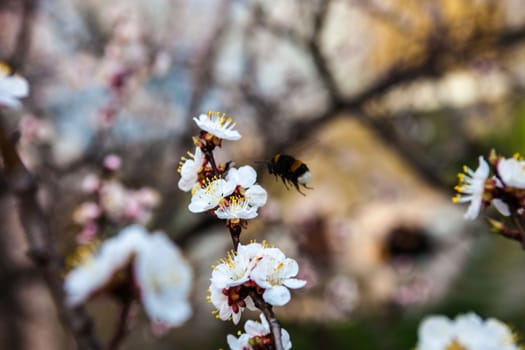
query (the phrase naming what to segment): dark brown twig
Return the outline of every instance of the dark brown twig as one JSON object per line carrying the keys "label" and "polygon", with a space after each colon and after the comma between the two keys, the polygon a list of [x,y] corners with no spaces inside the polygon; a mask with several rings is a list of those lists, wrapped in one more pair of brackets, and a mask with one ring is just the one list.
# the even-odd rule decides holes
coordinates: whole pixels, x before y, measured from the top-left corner
{"label": "dark brown twig", "polygon": [[3,158],[5,177],[10,188],[18,200],[18,206],[19,218],[26,235],[29,246],[29,255],[35,264],[40,270],[49,288],[57,308],[64,327],[72,332],[78,348],[87,350],[94,349],[100,349],[100,345],[94,335],[92,321],[82,307],[68,308],[64,303],[65,299],[63,288],[61,259],[55,249],[53,242],[53,237],[45,214],[38,202],[37,197],[38,186],[36,180],[23,164],[15,148],[9,139],[8,133],[4,123],[4,116],[0,113],[0,150]]}
{"label": "dark brown twig", "polygon": [[520,234],[520,239],[522,247],[525,251],[525,231],[518,215],[514,212],[513,212],[511,216],[512,220],[515,225],[517,229]]}
{"label": "dark brown twig", "polygon": [[262,311],[264,315],[270,326],[271,332],[274,338],[275,350],[284,350],[282,343],[281,332],[281,327],[278,321],[275,316],[271,305],[267,304],[262,298],[256,291],[253,290],[249,292],[249,296],[251,297],[254,302],[255,306]]}
{"label": "dark brown twig", "polygon": [[108,346],[108,350],[114,350],[118,349],[125,337],[128,329],[128,320],[131,309],[132,304],[132,300],[130,299],[123,302],[116,329],[114,334]]}
{"label": "dark brown twig", "polygon": [[20,24],[16,39],[16,45],[11,56],[7,61],[13,70],[14,71],[18,71],[22,69],[30,46],[31,36],[31,27],[32,29],[31,21],[33,17],[35,10],[37,6],[37,0],[24,0],[22,4],[22,12]]}
{"label": "dark brown twig", "polygon": [[240,242],[240,236],[242,229],[240,225],[230,225],[232,224],[228,225],[230,232],[234,249],[234,251],[237,251],[238,246]]}

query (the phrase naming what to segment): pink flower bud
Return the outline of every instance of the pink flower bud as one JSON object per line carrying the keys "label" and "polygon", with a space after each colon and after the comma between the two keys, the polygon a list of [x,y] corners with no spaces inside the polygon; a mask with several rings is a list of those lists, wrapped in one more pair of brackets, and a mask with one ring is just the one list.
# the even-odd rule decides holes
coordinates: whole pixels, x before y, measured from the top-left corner
{"label": "pink flower bud", "polygon": [[116,171],[117,170],[121,167],[122,161],[120,157],[114,154],[110,154],[105,157],[103,163],[106,168],[112,171]]}

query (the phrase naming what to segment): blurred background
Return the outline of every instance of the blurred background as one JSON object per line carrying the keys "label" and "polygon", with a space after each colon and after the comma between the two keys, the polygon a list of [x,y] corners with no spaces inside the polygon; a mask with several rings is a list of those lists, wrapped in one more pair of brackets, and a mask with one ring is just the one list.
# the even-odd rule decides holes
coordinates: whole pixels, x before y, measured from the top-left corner
{"label": "blurred background", "polygon": [[[19,132],[18,148],[25,164],[38,177],[40,199],[50,222],[59,252],[65,257],[92,235],[110,236],[130,222],[144,222],[149,229],[166,231],[182,248],[196,272],[193,293],[194,316],[186,325],[159,336],[138,306],[122,349],[226,349],[226,333],[236,334],[246,319],[259,319],[257,314],[246,313],[238,327],[213,318],[211,305],[205,301],[212,266],[232,245],[223,222],[187,211],[190,195],[177,189],[179,158],[194,148],[191,138],[199,132],[192,118],[213,109],[233,116],[243,139],[223,144],[218,160],[258,166],[258,181],[269,191],[269,200],[240,240],[266,240],[300,262],[300,277],[309,281],[306,289],[293,291],[291,303],[275,310],[278,318],[290,333],[294,349],[410,349],[416,344],[418,323],[425,315],[438,313],[450,316],[471,311],[512,324],[518,333],[525,334],[525,284],[521,279],[525,255],[519,245],[490,233],[482,217],[473,223],[463,220],[464,206],[451,204],[456,177],[463,164],[476,169],[478,155],[487,155],[492,147],[506,156],[525,151],[525,3],[518,0],[284,0],[280,1],[204,0],[1,0],[0,11],[0,58],[14,66],[31,82],[31,92],[22,110],[7,113],[10,130]],[[0,297],[0,349],[69,349],[74,345],[63,330],[44,281],[26,255],[27,246],[11,193],[3,178],[1,184]],[[305,196],[275,180],[258,161],[268,161],[276,153],[289,153],[305,162],[312,172],[311,190]],[[119,313],[113,300],[97,299],[87,305],[102,343],[111,338]],[[111,214],[102,223],[91,220],[87,204],[103,200]],[[93,194],[93,181],[104,180],[107,194]],[[118,156],[121,165],[103,163],[109,153]]]}

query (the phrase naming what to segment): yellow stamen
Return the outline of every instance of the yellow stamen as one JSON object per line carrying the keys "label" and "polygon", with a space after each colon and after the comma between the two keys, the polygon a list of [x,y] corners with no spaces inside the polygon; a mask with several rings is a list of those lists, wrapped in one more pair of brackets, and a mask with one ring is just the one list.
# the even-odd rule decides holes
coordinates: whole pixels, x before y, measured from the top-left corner
{"label": "yellow stamen", "polygon": [[10,66],[5,63],[0,61],[0,72],[7,76],[12,74],[12,70],[11,70]]}
{"label": "yellow stamen", "polygon": [[461,344],[455,340],[447,346],[445,350],[469,350],[466,348]]}
{"label": "yellow stamen", "polygon": [[85,263],[93,258],[100,245],[100,240],[95,239],[85,244],[80,245],[76,248],[72,254],[67,257],[65,261],[65,265],[66,271],[69,271],[76,267]]}

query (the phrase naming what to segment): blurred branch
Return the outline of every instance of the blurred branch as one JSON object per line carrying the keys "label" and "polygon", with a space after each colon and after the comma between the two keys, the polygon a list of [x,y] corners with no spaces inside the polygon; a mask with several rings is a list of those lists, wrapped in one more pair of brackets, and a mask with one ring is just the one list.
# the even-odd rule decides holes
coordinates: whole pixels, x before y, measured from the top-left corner
{"label": "blurred branch", "polygon": [[252,18],[256,21],[253,23],[263,28],[275,36],[288,41],[298,46],[304,46],[308,39],[309,38],[304,37],[292,28],[287,26],[282,25],[278,23],[272,22],[269,18],[266,12],[260,4],[255,4],[252,9]]}
{"label": "blurred branch", "polygon": [[215,29],[212,36],[207,41],[205,47],[203,47],[197,56],[197,58],[193,68],[194,73],[194,79],[188,111],[189,119],[194,116],[197,115],[205,95],[213,81],[213,73],[214,65],[216,61],[220,46],[221,40],[229,22],[229,16],[230,12],[231,0],[223,0],[218,6],[219,8],[217,13],[225,14],[227,15],[216,16],[217,21],[215,24]]}
{"label": "blurred branch", "polygon": [[274,338],[275,350],[284,350],[282,342],[281,327],[277,319],[276,318],[271,305],[267,304],[263,299],[258,293],[254,291],[250,291],[249,295],[252,299],[256,307],[262,311],[270,327],[271,332]]}
{"label": "blurred branch", "polygon": [[30,46],[31,37],[32,21],[38,0],[24,0],[22,4],[22,12],[20,24],[16,39],[16,45],[11,55],[6,61],[15,72],[22,69]]}
{"label": "blurred branch", "polygon": [[324,28],[329,11],[331,1],[327,0],[322,1],[313,18],[313,30],[311,38],[308,40],[307,47],[311,55],[318,72],[330,96],[333,101],[340,99],[340,91],[335,80],[335,78],[329,67],[329,63],[326,59],[322,51],[322,32]]}
{"label": "blurred branch", "polygon": [[386,3],[388,6],[388,2],[380,2],[384,6],[382,8],[376,1],[364,0],[350,0],[349,2],[357,6],[363,10],[369,15],[376,18],[380,19],[383,23],[387,24],[397,31],[404,35],[417,35],[418,33],[413,31],[413,26],[411,25],[399,14],[384,8]]}
{"label": "blurred branch", "polygon": [[115,332],[109,344],[108,349],[111,350],[117,350],[127,334],[128,320],[130,314],[132,303],[132,299],[123,301],[121,307],[122,307]]}
{"label": "blurred branch", "polygon": [[316,29],[307,46],[313,59],[314,66],[330,94],[330,104],[322,114],[314,116],[305,115],[297,118],[290,125],[287,139],[272,142],[272,153],[291,147],[297,140],[303,140],[316,131],[326,122],[342,114],[358,119],[371,128],[390,145],[430,183],[442,188],[447,188],[448,183],[435,171],[434,167],[421,159],[411,144],[393,134],[393,128],[388,122],[370,114],[367,110],[367,104],[392,89],[425,77],[438,77],[446,73],[451,68],[443,62],[457,62],[462,63],[474,60],[485,50],[507,50],[525,41],[525,27],[521,27],[503,30],[497,33],[476,33],[460,46],[448,43],[445,36],[433,36],[428,39],[426,45],[426,53],[423,59],[410,65],[394,64],[375,81],[359,93],[352,96],[344,96],[335,82],[333,74],[320,49],[319,34],[322,30],[326,8],[321,8],[314,21]]}
{"label": "blurred branch", "polygon": [[38,185],[33,176],[23,164],[14,146],[9,139],[8,132],[4,122],[5,116],[0,114],[0,149],[4,163],[5,176],[9,186],[18,200],[18,206],[19,218],[26,235],[29,246],[29,255],[35,264],[40,270],[51,292],[64,327],[69,328],[73,334],[79,349],[101,349],[94,335],[92,322],[82,307],[71,309],[64,304],[65,300],[61,277],[62,269],[61,259],[55,249],[53,243],[53,237],[46,217],[37,200]]}

